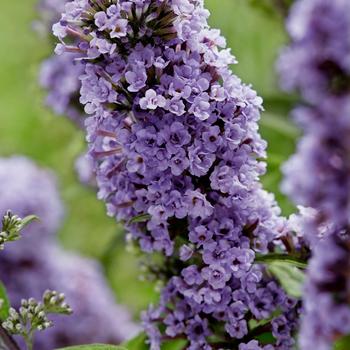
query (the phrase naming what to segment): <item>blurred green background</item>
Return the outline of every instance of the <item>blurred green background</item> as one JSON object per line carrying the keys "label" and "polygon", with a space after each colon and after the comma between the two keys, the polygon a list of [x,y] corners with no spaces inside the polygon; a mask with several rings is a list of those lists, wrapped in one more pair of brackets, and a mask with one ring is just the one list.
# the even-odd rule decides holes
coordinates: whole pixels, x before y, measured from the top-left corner
{"label": "blurred green background", "polygon": [[[1,1],[0,22],[0,155],[23,154],[33,158],[41,165],[54,169],[59,179],[62,196],[66,206],[66,219],[59,234],[63,245],[67,248],[100,259],[104,264],[108,278],[120,303],[126,304],[135,314],[157,296],[151,283],[138,281],[137,257],[126,251],[123,242],[123,230],[111,219],[106,216],[103,203],[99,202],[94,191],[79,184],[73,169],[74,160],[85,148],[83,133],[76,129],[66,118],[54,116],[43,104],[45,93],[37,84],[37,75],[40,62],[51,53],[52,49],[48,39],[41,38],[33,31],[32,24],[37,17],[35,0],[24,1]],[[292,101],[278,90],[274,68],[274,62],[278,51],[286,41],[282,17],[268,6],[259,6],[259,1],[239,0],[206,0],[206,5],[212,13],[210,21],[213,27],[220,28],[227,39],[228,45],[239,60],[239,64],[233,67],[235,73],[247,83],[251,83],[264,99],[266,112],[262,115],[261,132],[269,143],[269,154],[268,173],[263,180],[266,188],[274,192],[286,216],[293,211],[293,207],[278,191],[281,178],[279,168],[281,164],[293,151],[298,131],[288,120],[288,114]]]}

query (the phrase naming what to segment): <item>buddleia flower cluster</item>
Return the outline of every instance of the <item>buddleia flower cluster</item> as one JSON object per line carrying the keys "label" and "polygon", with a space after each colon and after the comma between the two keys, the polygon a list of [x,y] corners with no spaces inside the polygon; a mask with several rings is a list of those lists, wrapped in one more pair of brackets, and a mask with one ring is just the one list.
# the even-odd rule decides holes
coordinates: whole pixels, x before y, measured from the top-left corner
{"label": "buddleia flower cluster", "polygon": [[[350,3],[345,0],[338,0],[331,2],[322,0],[304,1],[299,0],[294,6],[287,24],[292,40],[291,45],[283,52],[279,62],[283,86],[289,90],[297,89],[300,93],[309,107],[298,107],[294,112],[295,118],[305,131],[305,135],[300,141],[297,154],[285,166],[286,179],[284,185],[284,189],[297,203],[322,210],[325,220],[330,220],[341,228],[348,225],[350,184],[347,176],[350,164],[346,157],[350,147],[348,140],[350,104],[349,100],[350,88],[350,44],[347,39],[350,29]],[[313,176],[304,176],[305,172]]]}
{"label": "buddleia flower cluster", "polygon": [[[0,279],[6,286],[12,306],[16,309],[21,308],[21,301],[23,297],[32,297],[36,300],[40,300],[46,289],[63,291],[75,314],[67,318],[52,316],[55,326],[42,333],[35,334],[35,349],[40,350],[59,348],[71,345],[100,342],[105,343],[117,344],[134,335],[138,331],[138,327],[132,322],[129,313],[122,307],[117,305],[104,277],[100,266],[92,260],[83,258],[77,255],[65,252],[59,247],[55,236],[59,227],[62,223],[62,215],[63,207],[57,189],[56,181],[52,173],[39,168],[29,159],[18,156],[0,159],[0,208],[10,208],[23,217],[30,213],[38,213],[41,218],[22,230],[22,238],[14,243],[8,243],[0,254]],[[17,340],[22,346],[22,339]]]}
{"label": "buddleia flower cluster", "polygon": [[[83,66],[74,60],[80,56],[69,53],[58,56],[53,54],[42,63],[39,76],[39,84],[47,91],[46,102],[47,106],[50,107],[55,114],[68,117],[79,129],[84,127],[85,114],[79,100],[79,92],[81,84],[79,76],[83,74]],[[64,9],[65,4],[69,2],[68,0],[40,0],[38,7],[38,11],[40,15],[40,20],[35,24],[40,24],[44,33],[50,37],[50,41],[52,41],[52,32],[51,27],[59,18]],[[95,176],[93,166],[91,161],[86,155],[85,151],[76,159],[75,168],[78,178],[82,184],[95,188]]]}
{"label": "buddleia flower cluster", "polygon": [[331,349],[333,342],[343,335],[350,334],[350,311],[347,286],[343,272],[347,270],[346,254],[349,238],[350,183],[349,179],[350,163],[349,157],[350,147],[349,139],[350,131],[350,43],[348,39],[350,34],[350,2],[345,0],[328,1],[324,0],[299,0],[294,4],[287,22],[287,28],[291,38],[291,44],[282,53],[278,65],[281,75],[282,85],[285,89],[299,92],[304,101],[304,105],[297,107],[293,112],[295,119],[304,130],[304,135],[298,145],[297,153],[284,165],[285,180],[282,188],[298,204],[313,208],[317,211],[312,221],[305,230],[308,239],[314,247],[314,256],[310,264],[305,300],[305,314],[300,339],[302,349],[308,350],[316,344],[318,349],[326,350]]}
{"label": "buddleia flower cluster", "polygon": [[21,306],[18,311],[13,308],[9,308],[9,316],[2,324],[3,328],[11,335],[19,335],[24,338],[28,349],[29,350],[33,349],[33,339],[35,331],[43,331],[53,326],[53,322],[49,320],[48,315],[53,314],[69,315],[72,313],[72,309],[65,302],[65,298],[64,294],[53,291],[47,290],[43,295],[41,303],[33,298],[27,299],[22,299]]}
{"label": "buddleia flower cluster", "polygon": [[[47,90],[46,104],[58,115],[63,115],[69,118],[81,128],[84,122],[84,114],[79,102],[79,94],[80,85],[79,76],[83,73],[82,66],[77,63],[73,55],[65,55],[57,56],[53,55],[43,62],[41,66],[39,80],[41,86]],[[64,9],[65,4],[69,2],[68,0],[43,0],[39,2],[38,9],[41,18],[40,19],[45,32],[50,33],[51,39],[51,27],[59,18],[61,13]]]}
{"label": "buddleia flower cluster", "polygon": [[[188,349],[238,348],[242,350],[292,349],[299,303],[289,297],[262,265],[254,264],[256,253],[263,254],[274,251],[278,233],[280,211],[271,195],[261,188],[259,177],[266,170],[264,161],[266,143],[259,135],[257,122],[262,108],[262,99],[229,70],[229,65],[236,62],[219,31],[208,27],[207,21],[209,14],[201,0],[94,0],[76,0],[67,4],[60,21],[52,27],[60,42],[55,49],[57,54],[80,53],[79,61],[84,68],[80,100],[89,116],[86,125],[89,153],[95,164],[100,198],[106,202],[109,214],[124,223],[132,238],[145,253],[160,252],[165,256],[160,274],[166,285],[161,293],[160,304],[143,315],[151,349],[158,349],[165,339],[180,338],[188,340]],[[263,332],[272,332],[275,345],[265,345],[256,340]]]}
{"label": "buddleia flower cluster", "polygon": [[350,286],[349,280],[350,262],[350,242],[349,237],[345,238],[341,238],[336,234],[330,234],[315,247],[312,258],[309,265],[309,277],[306,284],[304,301],[305,307],[305,315],[302,321],[300,337],[300,344],[302,349],[309,349],[313,347],[322,350],[326,350],[333,349],[333,342],[342,335],[349,334],[350,317],[349,308]]}
{"label": "buddleia flower cluster", "polygon": [[349,23],[348,0],[337,0],[333,1],[319,0],[306,1],[298,0],[292,7],[286,23],[287,29],[292,41],[290,45],[284,49],[278,63],[278,68],[281,73],[281,85],[287,90],[297,89],[306,101],[317,106],[324,98],[339,97],[347,91],[349,86],[348,78],[350,71],[349,59],[350,53],[350,44],[346,39],[349,32]]}

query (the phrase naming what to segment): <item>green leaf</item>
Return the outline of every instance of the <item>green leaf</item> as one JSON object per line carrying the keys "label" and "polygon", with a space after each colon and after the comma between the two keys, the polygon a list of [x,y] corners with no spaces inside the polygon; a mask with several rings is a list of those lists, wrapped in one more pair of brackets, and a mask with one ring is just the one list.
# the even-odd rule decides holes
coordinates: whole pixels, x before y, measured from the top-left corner
{"label": "green leaf", "polygon": [[349,350],[350,348],[350,335],[349,335],[345,337],[344,337],[338,341],[336,343],[334,346],[334,350]]}
{"label": "green leaf", "polygon": [[126,347],[129,350],[146,350],[148,349],[148,345],[146,343],[146,337],[145,333],[142,333],[140,334],[128,341],[122,344],[122,346]]}
{"label": "green leaf", "polygon": [[169,341],[162,345],[162,350],[182,350],[187,348],[187,341],[183,339],[176,339],[178,340],[173,340]]}
{"label": "green leaf", "polygon": [[[148,350],[149,346],[146,342],[147,336],[143,333],[140,334],[134,338],[123,344],[122,345],[129,350]],[[183,340],[174,340],[172,341],[168,341],[163,344],[161,348],[163,350],[182,350],[186,348],[187,341]]]}
{"label": "green leaf", "polygon": [[293,297],[298,298],[302,297],[303,286],[305,278],[305,274],[303,271],[287,262],[276,261],[268,264],[268,269],[272,275],[274,275],[279,281],[286,292],[288,294]]}
{"label": "green leaf", "polygon": [[276,15],[276,10],[273,5],[273,3],[265,0],[250,0],[249,2],[251,5],[252,6],[257,8],[265,12],[266,14],[271,15]]}
{"label": "green leaf", "polygon": [[255,261],[259,263],[265,263],[269,264],[270,263],[279,262],[291,265],[293,265],[299,268],[304,269],[307,267],[307,263],[304,261],[290,255],[284,254],[273,253],[271,254],[259,255],[258,253],[256,256]]}
{"label": "green leaf", "polygon": [[99,344],[90,344],[88,345],[81,345],[77,346],[69,347],[58,349],[59,350],[129,350],[124,347],[118,346],[109,345]]}
{"label": "green leaf", "polygon": [[187,341],[185,340],[172,340],[174,341],[169,341],[162,345],[161,349],[164,350],[181,350],[186,349]]}
{"label": "green leaf", "polygon": [[6,289],[2,282],[0,282],[0,320],[4,320],[9,316],[9,312],[10,304],[7,294]]}
{"label": "green leaf", "polygon": [[39,217],[38,217],[34,215],[30,215],[28,216],[27,216],[21,220],[21,229],[22,229],[32,222],[36,220],[40,220]]}
{"label": "green leaf", "polygon": [[137,223],[142,222],[149,221],[147,220],[151,219],[151,215],[149,214],[142,214],[135,216],[131,219],[130,218],[129,224]]}
{"label": "green leaf", "polygon": [[265,332],[258,336],[256,336],[256,339],[263,344],[271,344],[275,342],[276,340],[272,334],[271,332]]}
{"label": "green leaf", "polygon": [[258,9],[259,9],[268,15],[272,17],[277,14],[282,15],[280,16],[285,17],[288,15],[289,9],[293,1],[294,0],[282,0],[278,1],[264,0],[250,0],[250,4]]}

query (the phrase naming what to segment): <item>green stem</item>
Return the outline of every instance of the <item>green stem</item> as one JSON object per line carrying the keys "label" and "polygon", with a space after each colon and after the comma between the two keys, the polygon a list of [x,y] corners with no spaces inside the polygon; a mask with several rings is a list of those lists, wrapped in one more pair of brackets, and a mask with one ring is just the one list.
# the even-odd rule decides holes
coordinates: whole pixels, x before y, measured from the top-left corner
{"label": "green stem", "polygon": [[32,334],[33,336],[32,330],[29,334],[23,335],[23,339],[24,338],[27,349],[27,350],[31,350],[33,349]]}
{"label": "green stem", "polygon": [[255,262],[259,263],[280,262],[281,261],[285,262],[300,268],[302,269],[306,269],[307,267],[307,262],[301,258],[285,254],[271,253],[272,254],[262,255],[257,254],[255,258]]}

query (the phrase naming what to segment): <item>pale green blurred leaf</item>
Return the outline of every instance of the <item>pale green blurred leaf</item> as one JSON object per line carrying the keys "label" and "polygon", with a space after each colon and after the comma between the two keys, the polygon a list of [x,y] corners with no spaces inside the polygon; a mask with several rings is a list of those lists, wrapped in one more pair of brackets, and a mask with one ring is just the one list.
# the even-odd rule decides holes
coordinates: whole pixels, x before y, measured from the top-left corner
{"label": "pale green blurred leaf", "polygon": [[81,345],[77,346],[69,347],[58,349],[59,350],[129,350],[124,347],[118,346],[109,345],[99,344],[90,344],[88,345]]}
{"label": "pale green blurred leaf", "polygon": [[[149,346],[146,342],[147,336],[143,333],[141,333],[141,334],[123,344],[127,349],[128,350],[148,350]],[[187,341],[183,340],[174,340],[172,341],[168,341],[163,344],[161,348],[161,350],[182,350],[186,348]]]}
{"label": "pale green blurred leaf", "polygon": [[239,63],[233,67],[233,71],[247,83],[252,84],[255,89],[264,97],[278,93],[277,81],[274,67],[276,56],[281,48],[288,39],[284,31],[284,24],[281,17],[262,12],[260,9],[252,7],[248,0],[205,0],[206,7],[210,10],[211,14],[209,21],[212,26],[220,29],[227,40],[227,46],[232,49],[233,54],[237,57]]}
{"label": "pale green blurred leaf", "polygon": [[146,350],[150,347],[146,344],[146,335],[143,333],[140,334],[128,341],[122,344],[122,346],[126,347],[129,350]]}
{"label": "pale green blurred leaf", "polygon": [[276,261],[277,262],[272,262],[268,264],[268,269],[271,273],[273,275],[277,278],[288,295],[297,298],[302,298],[303,287],[305,278],[305,273],[300,269],[286,262]]}
{"label": "pale green blurred leaf", "polygon": [[267,128],[276,133],[282,135],[290,140],[294,140],[299,136],[299,132],[296,126],[293,124],[287,119],[272,113],[264,113],[262,118],[260,124],[263,128]]}
{"label": "pale green blurred leaf", "polygon": [[290,265],[303,269],[307,269],[307,263],[299,258],[291,255],[282,253],[283,254],[275,253],[271,253],[269,254],[257,254],[255,260],[257,262],[268,264],[278,263]]}
{"label": "pale green blurred leaf", "polygon": [[6,289],[2,282],[0,282],[0,320],[2,321],[6,319],[8,317],[9,313],[10,304],[6,290]]}

